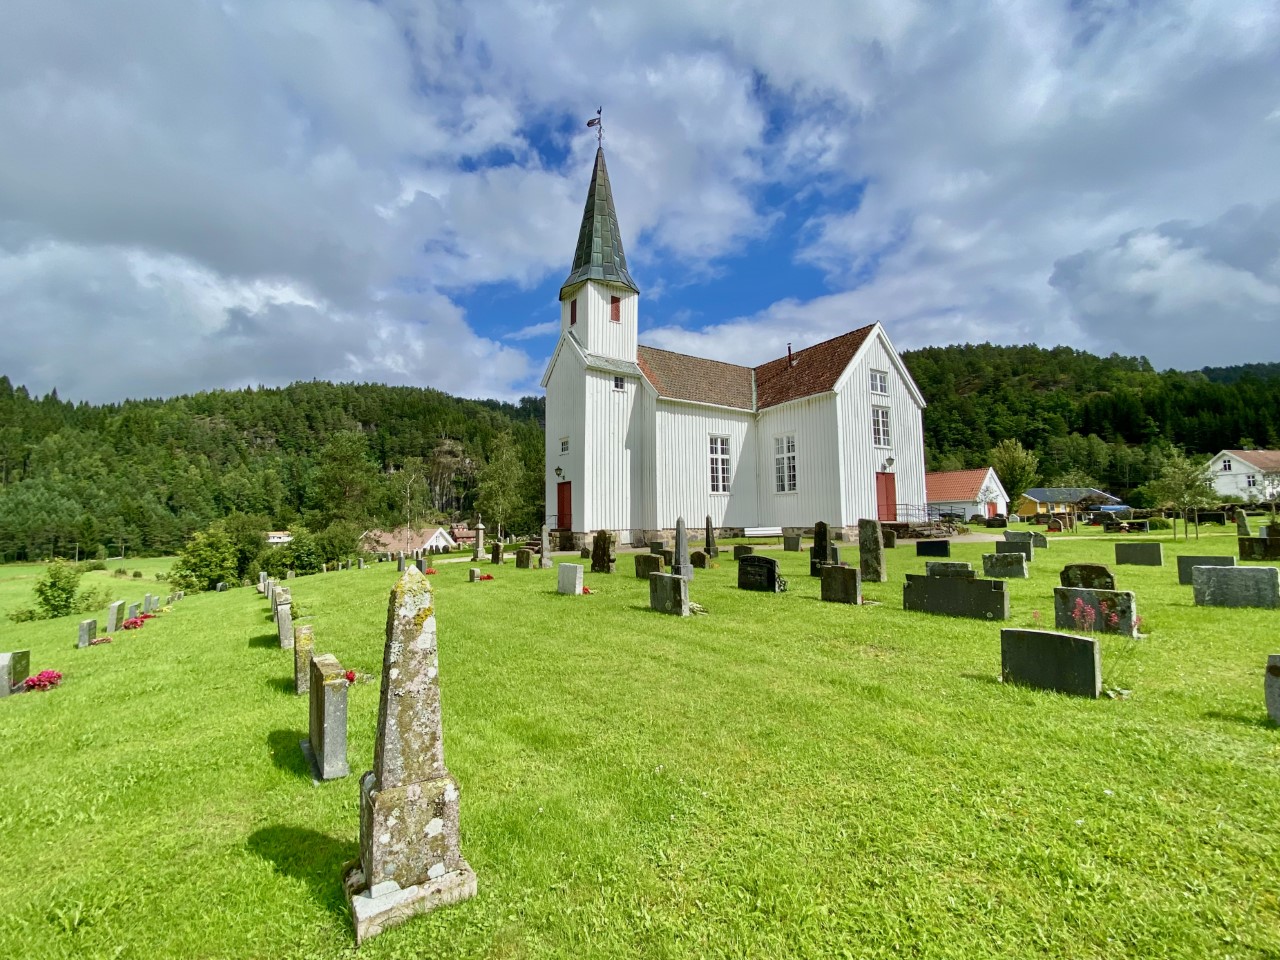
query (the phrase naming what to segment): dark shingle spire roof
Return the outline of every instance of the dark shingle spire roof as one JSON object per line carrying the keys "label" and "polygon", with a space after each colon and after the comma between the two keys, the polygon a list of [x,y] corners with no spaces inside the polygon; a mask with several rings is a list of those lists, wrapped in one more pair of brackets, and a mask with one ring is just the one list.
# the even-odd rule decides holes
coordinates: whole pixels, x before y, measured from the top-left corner
{"label": "dark shingle spire roof", "polygon": [[628,272],[609,180],[602,148],[598,147],[593,175],[588,192],[576,250],[570,273],[561,288],[562,296],[566,288],[591,279],[621,284],[638,294],[638,288]]}

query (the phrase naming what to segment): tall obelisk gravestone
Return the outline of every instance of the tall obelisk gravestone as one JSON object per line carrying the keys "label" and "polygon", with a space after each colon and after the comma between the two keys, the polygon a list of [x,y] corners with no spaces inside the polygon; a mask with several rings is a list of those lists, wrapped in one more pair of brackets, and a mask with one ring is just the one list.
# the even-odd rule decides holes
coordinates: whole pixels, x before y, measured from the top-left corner
{"label": "tall obelisk gravestone", "polygon": [[444,766],[436,626],[430,582],[418,571],[410,567],[392,589],[388,613],[374,769],[362,776],[360,799],[360,862],[349,866],[343,881],[351,905],[358,944],[413,916],[475,896],[477,885],[475,874],[459,852],[459,788]]}

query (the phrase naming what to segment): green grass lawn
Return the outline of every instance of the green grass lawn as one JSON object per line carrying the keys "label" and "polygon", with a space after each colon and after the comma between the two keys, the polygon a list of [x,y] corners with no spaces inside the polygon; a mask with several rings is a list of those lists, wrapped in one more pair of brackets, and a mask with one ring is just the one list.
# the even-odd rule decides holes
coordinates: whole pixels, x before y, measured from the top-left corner
{"label": "green grass lawn", "polygon": [[[89,571],[82,576],[80,590],[102,588],[110,589],[117,600],[137,593],[136,599],[140,601],[147,592],[167,596],[171,592],[166,585],[155,580],[155,574],[167,572],[173,563],[173,557],[132,559],[106,561],[107,571]],[[44,562],[0,565],[0,625],[6,635],[13,629],[7,626],[7,615],[17,608],[34,608],[33,587],[46,568]],[[100,628],[105,622],[106,606],[99,610],[77,616],[76,621],[98,616]],[[129,573],[129,577],[122,579],[112,575],[117,568],[125,568]],[[143,573],[141,578],[131,578],[135,570]]]}
{"label": "green grass lawn", "polygon": [[[468,563],[439,563],[436,584],[447,764],[462,786],[462,852],[479,874],[479,897],[391,930],[360,948],[362,957],[1275,957],[1279,952],[1280,732],[1266,721],[1261,682],[1280,612],[1200,609],[1176,580],[1175,552],[1233,553],[1234,539],[1225,535],[1166,546],[1165,568],[1115,567],[1122,588],[1136,590],[1147,640],[1103,639],[1106,684],[1133,689],[1128,699],[1085,700],[1000,685],[998,625],[902,612],[902,574],[924,570],[910,543],[889,552],[890,583],[866,585],[863,608],[821,603],[804,555],[776,552],[792,588],[781,596],[737,592],[733,560],[697,574],[690,593],[710,614],[683,620],[654,615],[624,553],[616,576],[586,575],[592,597],[556,596],[554,572],[497,568],[494,582],[465,584]],[[0,769],[0,957],[352,957],[354,940],[340,885],[340,866],[358,852],[358,776],[371,765],[378,697],[376,681],[349,689],[350,778],[314,787],[297,747],[308,722],[306,701],[291,694],[292,654],[278,649],[266,602],[251,589],[191,596],[145,627],[97,648],[74,650],[75,618],[5,628],[3,649],[31,647],[33,669],[61,669],[62,687],[0,702],[5,749]],[[379,674],[392,563],[292,581],[303,622],[315,624],[316,647],[361,672]],[[1060,538],[1035,558],[1032,580],[1011,582],[1014,625],[1052,624],[1052,588],[1065,561],[1111,561],[1113,537]],[[979,566],[983,544],[963,544],[952,553]],[[139,600],[151,582],[132,582],[119,596]]]}

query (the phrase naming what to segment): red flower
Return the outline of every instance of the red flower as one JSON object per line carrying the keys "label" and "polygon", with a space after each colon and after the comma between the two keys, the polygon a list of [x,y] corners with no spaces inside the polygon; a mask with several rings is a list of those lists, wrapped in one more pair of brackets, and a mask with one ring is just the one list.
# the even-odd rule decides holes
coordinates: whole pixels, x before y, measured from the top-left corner
{"label": "red flower", "polygon": [[123,629],[130,630],[141,629],[145,624],[145,619],[142,617],[135,617],[133,618],[126,619],[122,625]]}
{"label": "red flower", "polygon": [[435,568],[428,567],[423,572],[428,575],[432,574],[436,574],[437,572]]}
{"label": "red flower", "polygon": [[144,621],[147,620],[152,619],[156,616],[152,613],[142,613],[139,618]]}
{"label": "red flower", "polygon": [[52,670],[44,670],[35,676],[26,678],[24,682],[24,688],[29,691],[38,689],[44,691],[60,684],[62,677],[62,673]]}
{"label": "red flower", "polygon": [[345,678],[349,684],[354,684],[356,681],[356,672],[353,670],[348,670],[345,674]]}
{"label": "red flower", "polygon": [[489,574],[482,574],[479,578],[479,580],[484,581],[490,581],[494,579],[493,575]]}
{"label": "red flower", "polygon": [[582,593],[585,595],[590,595],[592,592],[589,587],[585,586],[582,589]]}

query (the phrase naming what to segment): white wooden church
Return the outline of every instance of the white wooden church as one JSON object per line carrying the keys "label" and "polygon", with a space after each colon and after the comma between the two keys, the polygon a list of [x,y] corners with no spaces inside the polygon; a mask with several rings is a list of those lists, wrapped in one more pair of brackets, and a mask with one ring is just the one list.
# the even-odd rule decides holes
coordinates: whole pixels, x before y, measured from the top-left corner
{"label": "white wooden church", "polygon": [[572,268],[560,291],[561,335],[541,383],[546,391],[546,498],[549,526],[576,541],[601,529],[616,531],[620,543],[642,543],[656,533],[673,530],[678,516],[696,530],[708,515],[722,536],[753,528],[806,528],[821,520],[852,535],[860,518],[905,519],[926,504],[922,419],[924,400],[879,322],[751,368],[638,345],[639,292],[627,269],[603,151],[598,149]]}

